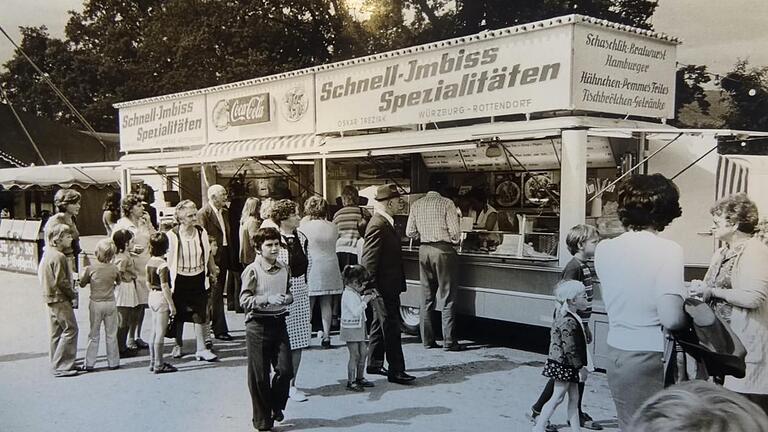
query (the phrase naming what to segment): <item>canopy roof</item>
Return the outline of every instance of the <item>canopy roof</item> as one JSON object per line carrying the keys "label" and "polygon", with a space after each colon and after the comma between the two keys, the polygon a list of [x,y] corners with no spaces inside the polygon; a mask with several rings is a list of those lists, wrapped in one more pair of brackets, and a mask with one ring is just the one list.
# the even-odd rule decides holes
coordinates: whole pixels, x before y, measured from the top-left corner
{"label": "canopy roof", "polygon": [[96,186],[118,185],[120,177],[119,162],[106,162],[91,164],[66,164],[0,169],[0,185],[5,189],[17,188],[24,189],[34,186],[57,186],[66,187],[77,186],[81,187]]}

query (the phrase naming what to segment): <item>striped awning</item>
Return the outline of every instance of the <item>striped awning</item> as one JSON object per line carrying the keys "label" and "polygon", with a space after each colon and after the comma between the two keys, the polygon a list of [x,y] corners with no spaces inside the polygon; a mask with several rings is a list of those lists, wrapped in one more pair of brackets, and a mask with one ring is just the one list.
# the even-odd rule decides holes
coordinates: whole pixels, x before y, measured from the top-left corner
{"label": "striped awning", "polygon": [[211,143],[201,150],[201,157],[203,161],[222,161],[254,157],[277,156],[296,154],[315,153],[323,138],[313,134],[289,135],[288,136],[263,138],[215,143]]}

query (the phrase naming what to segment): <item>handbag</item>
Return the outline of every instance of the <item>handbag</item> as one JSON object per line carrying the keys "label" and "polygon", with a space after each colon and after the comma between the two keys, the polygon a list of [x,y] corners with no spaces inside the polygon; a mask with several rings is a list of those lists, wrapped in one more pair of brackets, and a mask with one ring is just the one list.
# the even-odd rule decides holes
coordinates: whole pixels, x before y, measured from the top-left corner
{"label": "handbag", "polygon": [[[176,336],[176,332],[179,324],[180,324],[177,319],[175,316],[171,316],[166,327],[165,338],[174,339]],[[181,323],[182,326],[184,324],[182,323]]]}

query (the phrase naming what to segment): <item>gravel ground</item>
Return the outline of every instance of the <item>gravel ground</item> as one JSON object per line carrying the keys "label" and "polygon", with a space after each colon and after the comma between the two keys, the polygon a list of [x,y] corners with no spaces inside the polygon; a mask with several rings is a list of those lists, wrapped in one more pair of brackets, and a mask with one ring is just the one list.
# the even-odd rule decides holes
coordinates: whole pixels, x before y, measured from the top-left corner
{"label": "gravel ground", "polygon": [[[154,375],[149,372],[147,354],[123,361],[120,370],[107,371],[102,341],[97,371],[72,378],[53,378],[49,372],[46,312],[35,276],[0,272],[0,284],[7,300],[0,305],[4,324],[0,330],[0,431],[16,432],[33,431],[144,431],[183,432],[250,431],[250,403],[246,380],[243,316],[228,312],[227,318],[235,340],[215,343],[222,361],[215,363],[196,362],[191,354],[193,347],[191,326],[185,331],[187,356],[181,360],[169,359],[181,370],[174,374]],[[344,430],[349,431],[462,431],[489,430],[529,431],[531,426],[524,416],[546,381],[540,374],[545,355],[496,344],[498,340],[513,340],[517,335],[506,335],[507,326],[481,323],[484,340],[465,339],[468,350],[457,353],[423,349],[415,336],[404,336],[404,349],[408,371],[418,377],[414,386],[404,386],[388,383],[384,377],[368,376],[377,386],[364,393],[351,393],[345,390],[347,351],[334,336],[334,349],[322,350],[316,337],[311,348],[305,351],[297,384],[311,396],[303,403],[288,402],[285,421],[274,429],[280,431]],[[615,413],[604,374],[592,374],[584,398],[585,410],[603,423],[607,430],[615,429]],[[88,328],[87,305],[76,311],[80,328],[78,358],[84,357]],[[565,429],[565,407],[561,405],[552,421]],[[142,337],[148,341],[152,323],[147,315]],[[80,299],[87,300],[87,290],[82,290]]]}

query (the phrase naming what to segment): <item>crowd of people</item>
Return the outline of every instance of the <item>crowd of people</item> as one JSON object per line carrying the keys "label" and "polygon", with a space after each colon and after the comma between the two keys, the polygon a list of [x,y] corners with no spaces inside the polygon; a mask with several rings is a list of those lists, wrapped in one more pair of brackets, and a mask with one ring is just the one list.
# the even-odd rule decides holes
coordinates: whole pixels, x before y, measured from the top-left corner
{"label": "crowd of people", "polygon": [[[401,188],[391,184],[376,189],[372,214],[360,206],[357,191],[350,185],[341,192],[341,207],[330,219],[328,201],[316,195],[305,200],[301,219],[298,204],[289,198],[260,200],[252,197],[244,201],[236,230],[230,226],[227,189],[215,184],[207,190],[208,203],[198,210],[194,202],[185,199],[175,207],[176,226],[162,233],[148,211],[146,190],[120,198],[111,195],[105,203],[103,222],[110,236],[97,244],[94,262],[78,270],[79,245],[76,218],[80,208],[80,195],[66,188],[55,194],[56,212],[44,227],[46,245],[38,273],[49,312],[53,376],[63,377],[94,369],[103,324],[109,369],[118,369],[120,359],[149,348],[149,370],[157,374],[177,371],[163,356],[165,334],[175,338],[171,354],[175,359],[184,356],[183,323],[194,324],[196,360],[217,361],[213,340],[232,341],[225,315],[225,293],[228,309],[244,313],[246,326],[247,376],[256,430],[269,430],[283,418],[287,400],[303,401],[308,398],[295,384],[304,348],[310,347],[313,310],[320,308],[320,347],[331,348],[331,328],[335,310],[340,310],[340,338],[349,350],[347,390],[358,392],[374,385],[364,374],[385,375],[391,383],[409,385],[417,378],[407,373],[400,332],[400,294],[406,290],[400,234],[395,230],[393,216],[402,212],[406,203]],[[724,386],[712,391],[729,393],[707,399],[711,404],[726,399],[751,414],[768,411],[768,248],[759,224],[757,206],[744,193],[726,197],[712,206],[713,233],[721,243],[703,280],[684,283],[683,247],[658,235],[681,214],[678,191],[672,182],[659,174],[631,176],[618,190],[619,217],[627,232],[603,241],[594,226],[577,225],[567,233],[566,243],[573,258],[562,271],[560,284],[552,288],[556,300],[548,359],[542,373],[548,380],[529,414],[536,431],[554,430],[548,420],[566,396],[570,430],[603,428],[581,409],[588,372],[594,368],[588,344],[592,342],[590,320],[595,289],[599,286],[609,321],[607,377],[621,430],[652,431],[663,414],[672,419],[686,408],[670,402],[684,397],[686,392],[666,393],[663,355],[675,338],[667,336],[690,325],[684,306],[687,297],[699,296],[746,347],[744,376],[716,377]],[[434,175],[426,195],[411,205],[405,235],[420,240],[421,339],[426,349],[463,350],[456,333],[456,299],[460,267],[455,246],[460,238],[458,207],[446,196],[446,178]],[[89,312],[90,328],[85,362],[76,369],[77,325],[73,310],[78,301],[76,286],[90,286]],[[141,339],[145,310],[151,309],[152,336],[148,343]],[[496,225],[493,208],[483,199],[484,225]],[[444,344],[437,344],[434,314],[440,311]],[[760,417],[751,424],[766,424]],[[370,324],[365,310],[372,310]]]}

